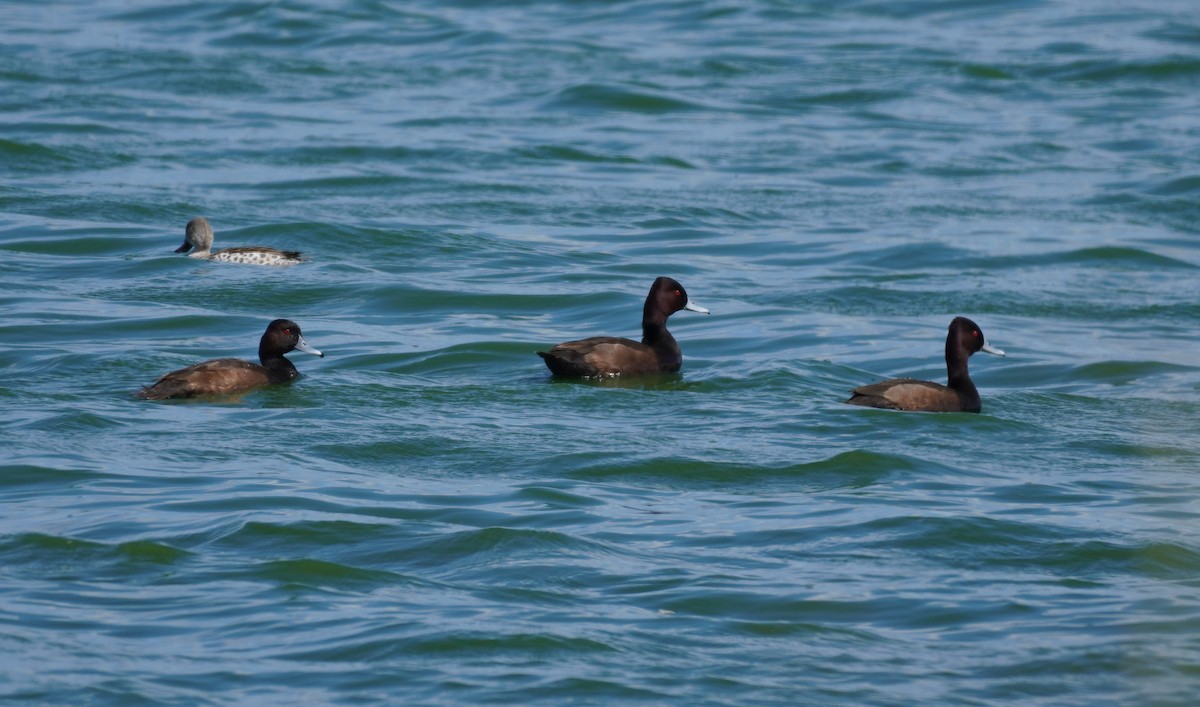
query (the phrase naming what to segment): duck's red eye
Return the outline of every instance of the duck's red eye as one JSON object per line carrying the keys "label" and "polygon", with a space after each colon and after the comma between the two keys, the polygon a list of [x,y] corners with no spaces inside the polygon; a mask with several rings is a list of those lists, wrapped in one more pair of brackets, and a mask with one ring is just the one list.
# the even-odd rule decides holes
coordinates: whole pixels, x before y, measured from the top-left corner
{"label": "duck's red eye", "polygon": [[682,294],[681,290],[678,289],[673,292],[678,296],[682,296]]}
{"label": "duck's red eye", "polygon": [[973,330],[972,334],[974,337],[978,337],[980,336],[980,332],[977,330]]}

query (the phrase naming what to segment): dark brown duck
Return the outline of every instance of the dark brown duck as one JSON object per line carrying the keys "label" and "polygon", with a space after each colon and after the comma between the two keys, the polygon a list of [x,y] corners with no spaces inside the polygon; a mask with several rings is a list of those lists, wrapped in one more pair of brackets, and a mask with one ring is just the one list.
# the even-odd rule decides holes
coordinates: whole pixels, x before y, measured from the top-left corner
{"label": "dark brown duck", "polygon": [[863,406],[911,411],[944,412],[981,412],[981,401],[978,392],[968,373],[968,358],[977,351],[1005,357],[1005,352],[988,346],[980,327],[966,317],[957,317],[950,323],[945,348],[945,356],[948,374],[948,386],[909,378],[894,379],[856,388],[846,403]]}
{"label": "dark brown duck", "polygon": [[629,376],[679,371],[682,361],[681,348],[665,326],[670,314],[684,309],[707,314],[708,310],[692,303],[682,285],[674,279],[659,276],[654,282],[645,300],[642,323],[643,335],[641,342],[619,337],[594,337],[558,344],[548,351],[538,352],[554,375],[569,377]]}
{"label": "dark brown duck", "polygon": [[323,357],[323,353],[310,346],[303,338],[300,328],[295,322],[278,318],[269,324],[260,341],[259,358],[261,365],[235,358],[223,358],[206,361],[163,375],[151,386],[142,389],[138,394],[140,398],[153,400],[193,397],[203,395],[223,395],[241,392],[263,385],[284,383],[294,379],[300,375],[296,367],[283,355],[295,349]]}

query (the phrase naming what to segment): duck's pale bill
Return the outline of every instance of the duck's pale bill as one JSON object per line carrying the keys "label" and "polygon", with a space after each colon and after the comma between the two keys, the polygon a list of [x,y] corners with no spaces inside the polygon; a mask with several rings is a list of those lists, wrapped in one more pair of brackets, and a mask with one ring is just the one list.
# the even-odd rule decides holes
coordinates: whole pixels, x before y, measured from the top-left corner
{"label": "duck's pale bill", "polygon": [[300,351],[316,355],[320,357],[325,356],[322,352],[314,348],[307,343],[303,337],[299,337],[297,342],[295,348]]}

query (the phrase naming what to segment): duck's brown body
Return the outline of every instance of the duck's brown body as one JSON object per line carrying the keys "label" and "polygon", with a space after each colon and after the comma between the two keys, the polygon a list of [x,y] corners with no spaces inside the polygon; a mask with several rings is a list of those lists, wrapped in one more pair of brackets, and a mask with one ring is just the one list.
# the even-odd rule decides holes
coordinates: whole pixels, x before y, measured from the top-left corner
{"label": "duck's brown body", "polygon": [[871,407],[913,411],[942,412],[980,412],[981,403],[977,393],[972,399],[951,388],[937,383],[908,378],[901,378],[881,382],[854,389],[847,403]]}
{"label": "duck's brown body", "polygon": [[681,368],[682,358],[676,342],[674,356],[668,349],[663,357],[654,347],[625,338],[613,337],[591,337],[575,341],[560,343],[546,352],[537,352],[545,361],[548,367],[555,375],[571,377],[585,377],[627,375],[642,375],[664,372],[676,372]]}
{"label": "duck's brown body", "polygon": [[193,397],[203,395],[226,395],[243,391],[264,385],[286,382],[300,376],[294,366],[276,366],[272,368],[235,358],[221,358],[207,361],[165,374],[151,386],[142,390],[138,396],[144,399],[165,399]]}

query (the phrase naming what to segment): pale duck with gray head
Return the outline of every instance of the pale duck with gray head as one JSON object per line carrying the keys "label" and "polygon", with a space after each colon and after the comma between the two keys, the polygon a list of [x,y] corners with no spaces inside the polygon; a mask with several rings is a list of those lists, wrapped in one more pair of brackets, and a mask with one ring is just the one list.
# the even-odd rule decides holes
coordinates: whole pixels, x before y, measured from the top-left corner
{"label": "pale duck with gray head", "polygon": [[185,253],[194,248],[189,257],[221,262],[273,266],[289,266],[304,262],[300,252],[264,246],[253,246],[235,247],[212,251],[214,235],[212,227],[204,217],[196,217],[188,222],[185,232],[185,242],[174,252]]}

